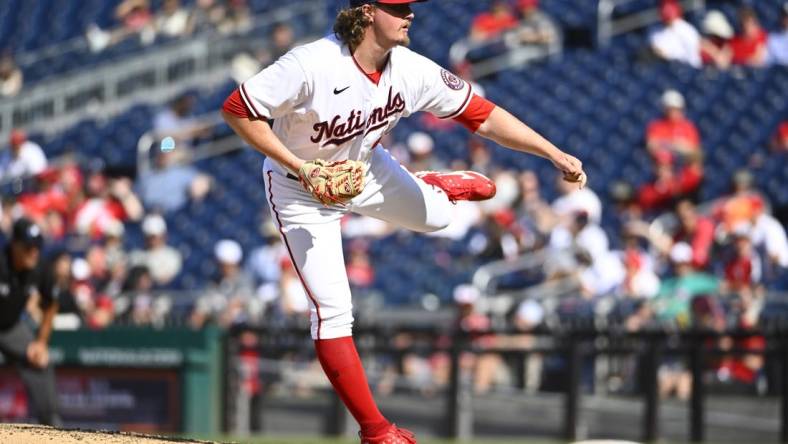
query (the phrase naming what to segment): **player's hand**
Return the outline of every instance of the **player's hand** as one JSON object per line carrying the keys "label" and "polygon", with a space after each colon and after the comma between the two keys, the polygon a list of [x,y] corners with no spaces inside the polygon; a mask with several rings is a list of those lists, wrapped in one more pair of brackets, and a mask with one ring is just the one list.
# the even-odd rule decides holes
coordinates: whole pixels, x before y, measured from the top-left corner
{"label": "player's hand", "polygon": [[587,181],[587,176],[582,167],[582,163],[580,160],[573,156],[563,152],[559,152],[556,157],[551,160],[555,167],[561,171],[563,175],[563,180],[572,183],[578,183],[580,188],[584,187]]}
{"label": "player's hand", "polygon": [[26,351],[28,362],[32,365],[39,368],[44,368],[48,365],[49,361],[48,349],[47,344],[42,341],[36,340],[29,344]]}
{"label": "player's hand", "polygon": [[320,159],[317,159],[303,163],[298,172],[299,178],[304,188],[318,200],[325,205],[337,204],[342,205],[359,194],[363,191],[365,170],[363,162],[351,160],[334,161],[329,163]]}

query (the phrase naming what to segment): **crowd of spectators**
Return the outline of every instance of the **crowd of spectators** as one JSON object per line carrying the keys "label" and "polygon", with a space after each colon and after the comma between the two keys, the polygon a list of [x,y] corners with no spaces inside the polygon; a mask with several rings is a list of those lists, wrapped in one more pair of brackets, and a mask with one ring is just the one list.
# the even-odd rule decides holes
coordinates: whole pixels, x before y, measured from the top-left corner
{"label": "crowd of spectators", "polygon": [[[709,328],[720,332],[731,329],[751,329],[757,326],[769,291],[783,289],[788,260],[788,241],[784,225],[772,215],[768,199],[755,188],[751,171],[743,168],[731,177],[730,192],[710,201],[699,201],[703,177],[703,135],[686,113],[687,102],[678,90],[665,90],[661,97],[662,115],[655,115],[643,131],[643,149],[653,165],[652,178],[640,184],[617,184],[624,192],[613,191],[614,205],[606,208],[593,188],[578,189],[556,177],[557,197],[549,203],[534,171],[517,172],[489,161],[488,146],[471,137],[466,159],[453,159],[450,168],[472,167],[495,177],[498,194],[491,202],[456,204],[452,225],[431,235],[464,241],[468,253],[485,261],[514,260],[540,251],[547,252],[539,283],[570,282],[578,288],[574,296],[556,300],[550,297],[549,287],[540,298],[525,298],[509,310],[504,322],[522,331],[522,335],[483,335],[473,341],[480,348],[501,346],[532,347],[537,339],[528,332],[552,322],[602,321],[632,332],[653,329]],[[765,360],[756,353],[763,348],[763,337],[746,340],[720,339],[721,348],[745,347],[754,353],[720,359],[710,364],[715,381],[762,387]],[[446,386],[447,356],[423,351],[405,354],[399,366],[406,383],[426,395]],[[512,364],[493,352],[464,357],[460,364],[472,377],[475,392],[484,394],[499,385],[511,385]],[[487,330],[495,316],[473,286],[461,285],[455,291],[459,328],[470,332]],[[426,166],[442,164],[435,154],[442,151],[426,133],[411,133],[402,149],[405,167],[415,171]],[[687,399],[692,380],[682,358],[665,361],[660,370],[660,394]],[[345,225],[347,238],[371,240],[391,232],[362,217],[350,216]],[[540,388],[539,375],[547,373],[542,355],[534,354],[527,359],[526,387]],[[625,365],[622,374],[611,375],[611,385],[631,390],[637,365]],[[776,158],[785,147],[786,123],[777,127],[770,150]],[[384,392],[393,390],[392,369],[385,369],[378,389]],[[393,341],[407,351],[419,338],[404,335]],[[618,227],[602,226],[605,213],[615,215]],[[436,252],[435,261],[443,260]]]}
{"label": "crowd of spectators", "polygon": [[86,36],[90,49],[96,53],[108,47],[119,43],[129,38],[138,38],[142,44],[151,44],[158,38],[181,38],[200,32],[214,31],[224,34],[232,34],[247,31],[252,27],[252,18],[250,10],[245,0],[199,0],[192,6],[183,6],[179,0],[164,0],[159,10],[155,11],[148,0],[122,0],[115,9],[116,26],[108,29],[102,29],[94,23],[87,28]]}
{"label": "crowd of spectators", "polygon": [[781,27],[771,31],[764,29],[755,10],[748,6],[743,6],[739,9],[734,26],[730,21],[731,17],[718,10],[708,10],[700,22],[700,30],[684,17],[684,12],[680,3],[675,0],[663,0],[660,4],[660,15],[662,22],[649,36],[650,48],[654,55],[660,59],[687,64],[696,68],[710,66],[720,69],[728,69],[735,66],[762,67],[772,65],[788,65],[788,39],[786,35],[788,28],[788,3],[784,4],[781,10]]}
{"label": "crowd of spectators", "polygon": [[[143,46],[170,39],[180,39],[204,33],[218,33],[222,35],[235,35],[250,31],[253,24],[253,14],[246,0],[200,0],[187,4],[182,4],[181,0],[166,0],[157,3],[146,0],[121,0],[115,8],[112,25],[102,28],[94,23],[89,24],[85,30],[84,37],[88,51],[98,53],[130,39],[137,39]],[[24,85],[24,69],[19,65],[12,48],[0,48],[0,99],[18,96]],[[288,49],[292,39],[292,29],[285,22],[273,25],[272,33],[271,50],[265,48],[266,54],[260,56],[266,62],[279,57]],[[156,9],[151,3],[160,5]]]}
{"label": "crowd of spectators", "polygon": [[[213,178],[193,165],[195,146],[214,135],[212,119],[194,116],[195,94],[188,92],[175,97],[154,114],[150,127],[155,140],[148,167],[141,164],[135,169],[106,165],[102,159],[87,159],[72,150],[55,159],[47,159],[44,150],[21,129],[11,130],[7,146],[0,153],[0,185],[3,189],[0,230],[5,238],[15,217],[28,216],[41,227],[47,239],[48,267],[56,268],[63,290],[62,312],[56,323],[61,328],[104,328],[115,323],[139,325],[188,325],[196,329],[211,324],[227,327],[241,323],[259,323],[264,313],[287,320],[305,316],[308,310],[305,294],[265,210],[260,217],[267,245],[242,247],[235,239],[222,239],[216,243],[213,281],[203,295],[181,292],[178,282],[188,251],[168,241],[168,219],[173,215],[210,197],[215,187]],[[113,43],[133,35],[143,36],[152,30],[172,38],[207,29],[228,33],[239,32],[252,25],[245,1],[198,1],[188,10],[177,1],[163,1],[161,13],[152,13],[148,1],[124,0],[117,6],[116,15],[123,26],[106,34]],[[294,44],[292,29],[284,23],[273,26],[258,64],[287,51]],[[355,262],[355,283],[370,285],[370,276],[364,276],[363,260],[367,251],[362,251]],[[131,223],[142,232],[142,244],[132,244],[125,236]],[[12,59],[3,57],[1,67]]]}

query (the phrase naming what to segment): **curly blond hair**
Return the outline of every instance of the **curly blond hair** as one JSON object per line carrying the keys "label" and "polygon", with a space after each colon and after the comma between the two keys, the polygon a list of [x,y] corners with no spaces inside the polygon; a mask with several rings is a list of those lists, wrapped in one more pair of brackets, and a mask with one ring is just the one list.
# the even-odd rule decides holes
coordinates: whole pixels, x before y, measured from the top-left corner
{"label": "curly blond hair", "polygon": [[342,9],[337,16],[333,28],[335,36],[341,41],[346,44],[352,49],[357,47],[363,39],[365,30],[371,23],[370,19],[364,14],[362,7]]}

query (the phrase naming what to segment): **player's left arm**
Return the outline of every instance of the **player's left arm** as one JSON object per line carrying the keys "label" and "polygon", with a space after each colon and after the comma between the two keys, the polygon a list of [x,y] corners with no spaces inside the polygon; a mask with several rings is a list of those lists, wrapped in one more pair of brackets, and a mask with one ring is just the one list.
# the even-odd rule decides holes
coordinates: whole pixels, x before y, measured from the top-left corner
{"label": "player's left arm", "polygon": [[472,86],[428,59],[410,52],[403,52],[403,54],[412,57],[412,66],[422,67],[414,71],[418,78],[416,85],[412,90],[420,92],[414,98],[413,111],[426,111],[442,118],[450,118],[456,120],[471,131],[511,149],[538,155],[551,161],[564,175],[564,180],[580,183],[581,187],[585,185],[586,178],[580,160],[562,151],[518,119],[503,109],[473,93]]}
{"label": "player's left arm", "polygon": [[585,185],[586,175],[582,167],[582,162],[575,157],[561,150],[517,118],[499,106],[495,106],[486,119],[478,128],[476,133],[497,143],[508,148],[540,156],[549,160],[554,164],[556,168],[563,172],[565,180],[580,183],[581,187]]}

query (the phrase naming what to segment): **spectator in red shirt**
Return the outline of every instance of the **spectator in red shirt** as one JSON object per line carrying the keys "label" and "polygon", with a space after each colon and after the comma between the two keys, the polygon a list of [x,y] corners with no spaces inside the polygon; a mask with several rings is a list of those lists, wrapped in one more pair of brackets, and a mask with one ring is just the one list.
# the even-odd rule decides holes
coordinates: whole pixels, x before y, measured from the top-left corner
{"label": "spectator in red shirt", "polygon": [[773,151],[779,153],[781,152],[788,153],[788,119],[780,124],[773,138],[772,143],[772,147]]}
{"label": "spectator in red shirt", "polygon": [[679,229],[674,237],[674,242],[686,242],[692,247],[692,257],[691,264],[696,269],[704,269],[708,265],[710,258],[710,253],[714,237],[714,225],[711,220],[699,214],[695,206],[690,200],[684,199],[677,203],[676,208],[676,214],[679,220]]}
{"label": "spectator in red shirt", "polygon": [[72,281],[70,290],[74,297],[76,303],[85,322],[85,326],[91,329],[102,329],[108,326],[114,320],[114,303],[108,296],[100,292],[94,281],[93,271],[88,261],[82,258],[76,258],[72,263]]}
{"label": "spectator in red shirt", "polygon": [[[754,383],[761,374],[765,363],[765,359],[762,353],[766,347],[766,341],[764,337],[759,335],[735,338],[725,337],[720,342],[720,348],[727,350],[733,348],[753,352],[746,354],[737,354],[724,357],[717,370],[717,377],[724,382],[730,380],[748,384]],[[740,298],[739,305],[736,309],[738,318],[736,327],[741,330],[751,330],[756,327],[761,305],[754,298]]]}
{"label": "spectator in red shirt", "polygon": [[646,130],[646,144],[650,154],[656,158],[657,152],[664,151],[682,155],[698,154],[701,150],[699,133],[694,123],[685,117],[685,99],[678,91],[668,90],[663,93],[661,100],[664,110],[664,116],[651,122]]}
{"label": "spectator in red shirt", "polygon": [[677,199],[691,195],[699,186],[703,178],[702,163],[699,155],[691,155],[687,164],[680,168],[675,168],[673,154],[669,151],[656,151],[655,158],[656,181],[643,185],[640,189],[638,195],[638,201],[641,208],[646,211],[663,209],[669,206]]}
{"label": "spectator in red shirt", "polygon": [[726,69],[730,66],[732,59],[732,53],[730,41],[734,34],[733,28],[723,13],[717,10],[710,10],[704,17],[702,24],[702,29],[704,34],[701,40],[701,58],[704,65],[710,65],[720,69]]}
{"label": "spectator in red shirt", "polygon": [[107,226],[117,221],[122,222],[129,220],[134,221],[140,220],[144,212],[141,202],[132,190],[132,184],[129,178],[114,178],[108,179],[102,174],[97,172],[89,176],[86,185],[87,197],[77,209],[74,216],[74,225],[78,233],[88,235],[93,238],[101,238]]}
{"label": "spectator in red shirt", "polygon": [[495,383],[496,375],[503,362],[501,356],[496,353],[483,350],[485,349],[495,347],[498,339],[494,334],[483,333],[492,327],[490,318],[478,309],[477,304],[482,296],[478,289],[468,284],[461,284],[454,288],[453,297],[458,309],[457,328],[469,335],[471,343],[482,350],[479,354],[464,352],[460,358],[460,367],[466,374],[473,372],[473,388],[475,394],[483,394],[489,391]]}
{"label": "spectator in red shirt", "polygon": [[752,66],[757,67],[764,66],[766,61],[766,45],[768,37],[767,33],[761,26],[754,10],[748,7],[741,8],[739,15],[741,27],[741,33],[735,36],[731,41],[731,45],[733,56],[732,60],[733,64]]}
{"label": "spectator in red shirt", "polygon": [[726,262],[724,271],[725,275],[724,285],[730,291],[737,293],[751,294],[753,289],[753,285],[757,280],[760,274],[760,265],[755,255],[754,250],[750,236],[751,227],[746,224],[737,228],[733,235],[733,242],[734,254],[732,258]]}
{"label": "spectator in red shirt", "polygon": [[95,24],[89,24],[86,35],[91,51],[98,52],[118,43],[125,39],[138,34],[143,44],[151,44],[155,38],[155,29],[149,0],[122,0],[115,8],[115,19],[121,25],[111,30],[103,30]]}
{"label": "spectator in red shirt", "polygon": [[539,8],[539,0],[517,0],[517,6],[521,17],[517,32],[518,41],[521,46],[534,45],[542,46],[546,48],[553,46],[559,42],[559,30],[554,20]]}
{"label": "spectator in red shirt", "polygon": [[68,212],[68,197],[58,183],[60,172],[57,168],[49,168],[36,176],[36,190],[19,196],[18,201],[25,215],[38,224],[49,239],[59,240],[65,236],[65,218]]}
{"label": "spectator in red shirt", "polygon": [[492,4],[489,10],[478,15],[473,19],[469,36],[470,40],[476,42],[481,42],[490,40],[497,37],[503,32],[517,26],[518,22],[517,18],[512,12],[508,4],[502,0],[495,0]]}
{"label": "spectator in red shirt", "polygon": [[153,15],[150,9],[150,5],[148,0],[124,0],[116,7],[115,14],[116,19],[122,23],[124,27],[131,31],[139,32],[153,21]]}
{"label": "spectator in red shirt", "polygon": [[371,263],[366,247],[361,245],[351,248],[348,262],[346,268],[350,285],[356,288],[369,288],[374,284],[375,278],[375,270]]}

